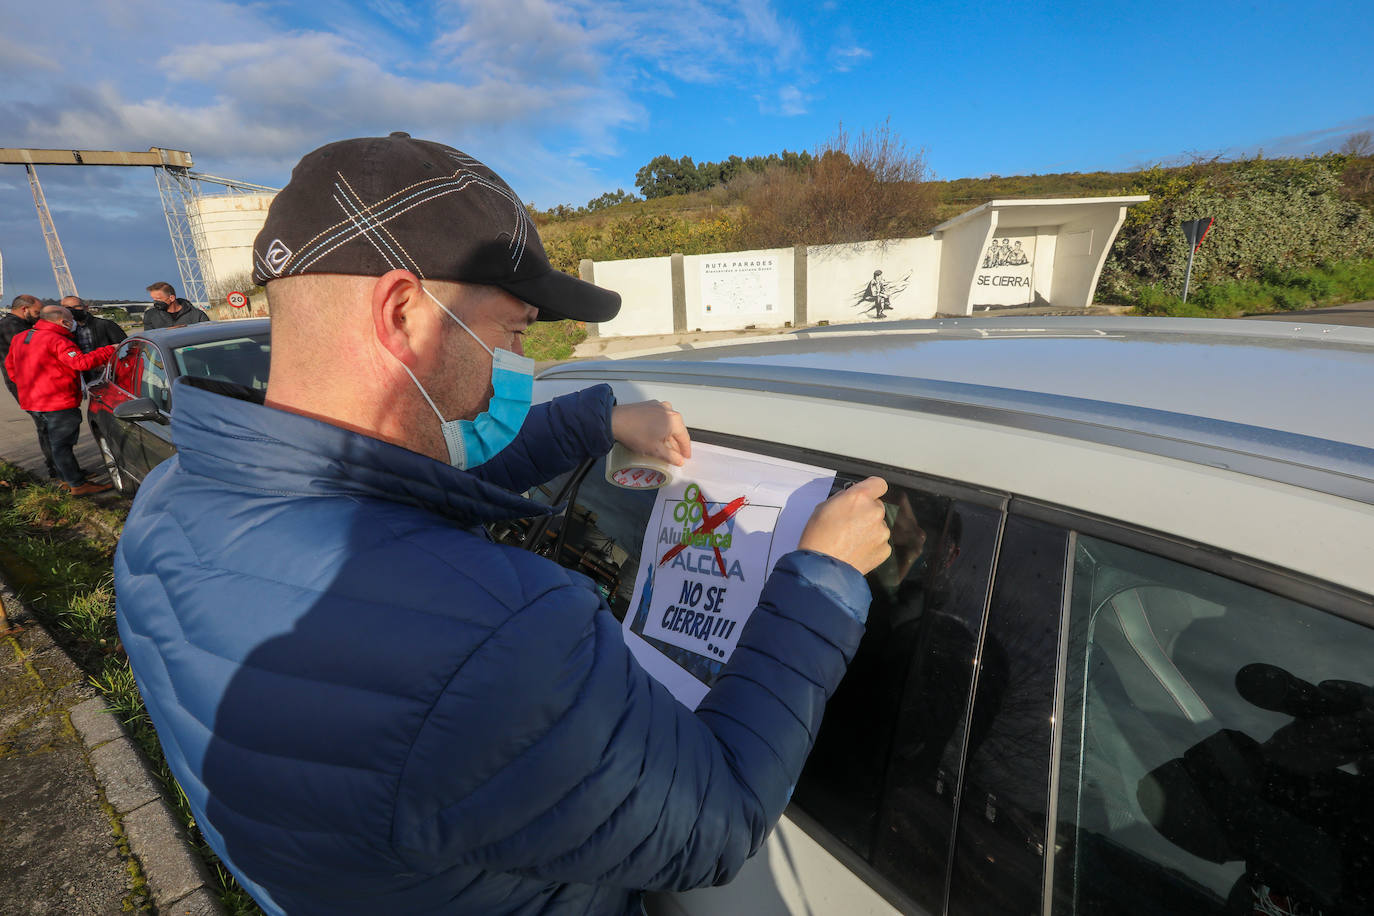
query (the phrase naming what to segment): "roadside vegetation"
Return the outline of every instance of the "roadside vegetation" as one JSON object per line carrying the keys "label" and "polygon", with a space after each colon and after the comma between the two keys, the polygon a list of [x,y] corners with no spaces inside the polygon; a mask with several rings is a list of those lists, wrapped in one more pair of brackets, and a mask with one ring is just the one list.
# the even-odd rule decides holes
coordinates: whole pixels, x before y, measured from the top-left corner
{"label": "roadside vegetation", "polygon": [[[924,158],[885,125],[852,136],[842,129],[814,151],[701,163],[660,154],[638,172],[640,197],[618,190],[577,208],[531,209],[555,267],[576,275],[581,259],[609,260],[919,236],[940,222],[990,200],[1150,194],[1151,201],[1131,207],[1104,266],[1098,289],[1098,302],[1133,306],[1136,313],[1228,317],[1255,311],[1296,309],[1372,298],[1366,278],[1374,252],[1374,136],[1354,133],[1338,151],[1305,158],[1198,159],[1181,165],[1155,165],[1131,171],[983,177],[938,181],[925,168]],[[1181,303],[1188,252],[1182,221],[1209,216],[1217,220],[1195,256],[1188,304]]]}
{"label": "roadside vegetation", "polygon": [[1232,318],[1254,313],[1302,310],[1351,302],[1374,300],[1374,259],[1319,264],[1312,268],[1297,270],[1272,269],[1254,279],[1230,280],[1194,287],[1186,304],[1171,285],[1159,283],[1142,286],[1136,289],[1132,298],[1136,313],[1143,315]]}
{"label": "roadside vegetation", "polygon": [[117,632],[112,569],[113,554],[127,511],[127,504],[108,507],[86,499],[73,497],[54,484],[41,482],[22,469],[0,459],[0,569],[36,617],[96,687],[147,757],[195,846],[220,884],[218,893],[230,916],[253,916],[262,912],[222,865],[197,830],[186,797],[169,772],[158,740],[140,696]]}

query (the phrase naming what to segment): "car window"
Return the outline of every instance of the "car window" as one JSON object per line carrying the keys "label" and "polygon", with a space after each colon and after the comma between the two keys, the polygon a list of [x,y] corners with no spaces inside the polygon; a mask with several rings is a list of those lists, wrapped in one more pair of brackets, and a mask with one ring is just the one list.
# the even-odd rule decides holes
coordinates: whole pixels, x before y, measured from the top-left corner
{"label": "car window", "polygon": [[1053,734],[1052,730],[1069,535],[1065,529],[1014,515],[1008,517],[1002,538],[987,619],[977,667],[974,706],[963,733],[965,764],[958,797],[958,819],[947,913],[953,916],[1018,915],[1040,911],[1049,802]]}
{"label": "car window", "polygon": [[160,355],[155,347],[143,346],[139,348],[141,366],[138,392],[139,396],[151,399],[159,409],[166,411],[170,409],[170,394],[166,372]]}
{"label": "car window", "polygon": [[262,391],[266,391],[270,358],[270,339],[242,337],[225,340],[218,340],[176,348],[173,354],[179,375],[229,382]]}
{"label": "car window", "polygon": [[1054,913],[1332,913],[1374,913],[1374,629],[1216,574],[1103,540],[1079,536],[1075,556],[1054,867]]}
{"label": "car window", "polygon": [[[488,524],[487,529],[493,540],[499,543],[525,548],[546,557],[551,555],[561,523],[562,512],[552,518],[545,516],[529,518],[505,519]],[[571,492],[571,488],[581,477],[591,462],[586,462],[583,466],[559,476],[545,484],[539,485],[523,494],[526,498],[545,506],[557,506],[565,502]]]}
{"label": "car window", "polygon": [[[874,597],[865,636],[843,681],[828,705],[816,744],[793,795],[793,803],[817,825],[854,851],[898,890],[929,910],[941,909],[954,822],[954,794],[961,763],[976,658],[1002,514],[999,510],[908,486],[892,486],[884,500],[894,545],[894,555],[868,577]],[[517,522],[492,530],[497,540],[527,546],[596,581],[618,619],[627,614],[644,535],[655,500],[654,492],[618,488],[604,481],[604,460],[597,460],[576,485],[565,514],[548,522],[545,529]],[[550,505],[577,476],[575,472],[526,495]],[[708,663],[671,645],[650,640],[661,652],[684,652],[683,663]],[[836,487],[864,475],[838,475]]]}
{"label": "car window", "polygon": [[578,486],[565,512],[551,522],[540,545],[560,565],[584,574],[594,581],[617,618],[623,620],[631,599],[645,531],[655,500],[655,491],[624,489],[605,480],[605,457],[592,464]]}
{"label": "car window", "polygon": [[132,396],[138,396],[141,359],[141,347],[135,340],[122,343],[116,353],[114,364],[114,381],[116,385]]}
{"label": "car window", "polygon": [[926,911],[941,911],[954,817],[954,796],[962,754],[962,741],[1001,512],[911,487],[893,485],[885,497],[894,554],[868,577],[873,599],[864,638],[847,673],[829,704],[814,748],[794,794],[794,803]]}

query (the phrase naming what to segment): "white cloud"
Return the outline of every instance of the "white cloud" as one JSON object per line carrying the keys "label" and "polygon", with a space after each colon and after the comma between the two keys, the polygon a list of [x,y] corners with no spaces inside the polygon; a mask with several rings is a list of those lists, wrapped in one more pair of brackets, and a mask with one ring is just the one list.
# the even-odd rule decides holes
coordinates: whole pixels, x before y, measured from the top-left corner
{"label": "white cloud", "polygon": [[828,55],[832,68],[840,72],[847,72],[864,61],[872,57],[872,50],[856,45],[852,46],[832,48]]}
{"label": "white cloud", "polygon": [[787,85],[779,88],[775,94],[771,95],[758,94],[754,97],[758,103],[760,112],[764,114],[787,116],[799,116],[807,113],[810,99],[797,85]]}
{"label": "white cloud", "polygon": [[[551,203],[572,186],[589,197],[603,189],[587,160],[617,153],[620,131],[648,124],[644,98],[674,96],[681,84],[755,84],[767,110],[792,116],[804,112],[809,99],[795,84],[806,64],[799,30],[768,0],[443,0],[424,5],[395,0],[320,0],[308,8],[209,0],[186,0],[171,7],[157,0],[121,0],[76,17],[51,5],[32,7],[19,31],[0,41],[0,55],[15,71],[0,86],[0,123],[6,124],[6,145],[144,149],[154,145],[191,151],[200,170],[279,185],[299,155],[329,140],[401,130],[451,143],[488,160],[499,171],[525,172],[533,183],[529,193]],[[68,48],[57,71],[26,48]]]}

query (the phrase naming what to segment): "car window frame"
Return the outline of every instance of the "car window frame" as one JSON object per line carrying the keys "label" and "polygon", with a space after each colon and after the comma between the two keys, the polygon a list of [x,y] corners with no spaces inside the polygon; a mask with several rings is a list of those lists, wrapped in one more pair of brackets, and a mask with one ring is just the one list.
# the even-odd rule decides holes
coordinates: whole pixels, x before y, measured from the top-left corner
{"label": "car window frame", "polygon": [[1016,515],[1058,526],[1067,532],[1069,562],[1062,597],[1050,761],[1051,780],[1046,832],[1044,838],[1046,852],[1041,887],[1041,916],[1052,916],[1055,866],[1052,844],[1058,826],[1060,786],[1062,771],[1064,715],[1073,590],[1072,558],[1076,555],[1078,536],[1083,535],[1104,540],[1274,594],[1374,630],[1374,597],[1312,576],[1120,520],[1111,519],[1024,497],[1011,497],[1007,516]]}
{"label": "car window frame", "polygon": [[[110,363],[109,384],[132,399],[138,397],[138,392],[125,387],[119,383],[118,367],[121,360],[127,360],[132,352],[141,362],[142,356],[142,349],[146,346],[146,342],[139,338],[129,338],[121,344]],[[137,375],[141,380],[141,368]],[[121,358],[120,350],[125,354]]]}
{"label": "car window frame", "polygon": [[[149,360],[140,373],[140,392],[136,397],[148,397],[161,413],[170,415],[172,410],[172,384],[175,379],[160,347],[145,340],[141,350],[147,354]],[[154,366],[158,369],[162,383],[161,388],[165,393],[161,404],[158,398],[140,393],[144,387],[150,388],[148,369]]]}
{"label": "car window frame", "polygon": [[[984,594],[979,633],[986,628],[989,605],[996,579],[996,568],[1010,497],[1006,494],[945,478],[923,475],[911,470],[784,443],[687,427],[692,441],[732,448],[758,455],[795,461],[834,469],[838,476],[857,477],[880,476],[891,484],[925,491],[934,495],[990,508],[1000,515],[990,574]],[[789,803],[784,815],[834,858],[898,910],[904,912],[927,912],[881,872],[794,802]],[[578,467],[558,494],[557,501],[566,508],[572,505],[583,481],[601,458],[591,458]],[[556,514],[542,519],[543,527],[531,530],[523,549],[531,550]],[[973,713],[973,698],[976,694],[976,679],[971,683],[965,726]],[[566,525],[560,531],[551,557],[560,555]],[[953,859],[951,854],[946,863],[945,893],[947,897]],[[963,751],[955,792],[962,790],[963,772]],[[959,801],[956,795],[954,822],[957,826]]]}

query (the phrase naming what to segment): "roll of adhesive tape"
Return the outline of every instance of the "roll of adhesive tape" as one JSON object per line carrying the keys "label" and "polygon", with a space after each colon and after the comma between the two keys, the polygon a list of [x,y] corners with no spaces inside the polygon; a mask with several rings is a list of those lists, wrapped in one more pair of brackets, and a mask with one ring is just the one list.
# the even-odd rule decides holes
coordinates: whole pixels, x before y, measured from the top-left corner
{"label": "roll of adhesive tape", "polygon": [[648,456],[632,452],[617,442],[608,455],[606,466],[606,480],[619,487],[630,489],[657,489],[671,482],[676,476],[676,468],[667,462]]}

